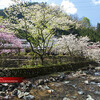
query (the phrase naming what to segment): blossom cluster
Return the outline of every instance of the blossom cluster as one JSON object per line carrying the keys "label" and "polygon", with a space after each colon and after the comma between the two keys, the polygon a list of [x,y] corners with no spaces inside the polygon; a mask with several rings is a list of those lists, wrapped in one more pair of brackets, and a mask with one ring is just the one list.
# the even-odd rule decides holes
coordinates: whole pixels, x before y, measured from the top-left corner
{"label": "blossom cluster", "polygon": [[54,49],[53,47],[52,52],[66,54],[66,53],[70,53],[70,52],[74,54],[81,54],[82,52],[83,56],[92,58],[93,59],[100,60],[100,42],[95,43],[91,42],[90,41],[90,40],[87,36],[83,37],[78,37],[75,35],[70,34],[68,35],[62,35],[62,37],[57,39],[56,37],[56,39]]}
{"label": "blossom cluster", "polygon": [[[14,51],[14,52],[17,50],[12,48],[21,48],[22,47],[20,39],[17,38],[13,33],[1,32],[0,33],[0,53],[9,53]],[[11,48],[11,49],[10,50],[10,48]]]}

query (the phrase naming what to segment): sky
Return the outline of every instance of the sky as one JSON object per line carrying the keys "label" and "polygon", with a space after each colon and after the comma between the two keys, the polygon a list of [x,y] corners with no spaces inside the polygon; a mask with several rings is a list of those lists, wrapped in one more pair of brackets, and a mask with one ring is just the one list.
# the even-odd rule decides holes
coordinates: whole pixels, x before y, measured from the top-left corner
{"label": "sky", "polygon": [[[97,23],[100,23],[100,10],[99,12],[100,8],[100,0],[24,0],[24,1],[39,2],[46,2],[51,5],[53,6],[57,6],[56,5],[60,6],[62,10],[66,13],[70,15],[70,14],[73,15],[78,16],[80,18],[86,17],[89,18],[92,26],[97,26]],[[10,0],[0,0],[0,9],[2,9],[6,7],[10,7],[8,6],[14,3]]]}

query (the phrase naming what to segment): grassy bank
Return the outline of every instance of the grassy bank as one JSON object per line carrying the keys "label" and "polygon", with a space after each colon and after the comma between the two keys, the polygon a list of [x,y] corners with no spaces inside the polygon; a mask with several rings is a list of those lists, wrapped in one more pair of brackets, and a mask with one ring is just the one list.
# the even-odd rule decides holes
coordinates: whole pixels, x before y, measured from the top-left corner
{"label": "grassy bank", "polygon": [[49,66],[44,65],[40,67],[36,67],[24,68],[8,68],[10,69],[6,68],[3,72],[6,76],[7,77],[24,77],[28,78],[31,77],[35,77],[44,75],[51,74],[56,72],[69,71],[75,71],[81,68],[88,66],[90,64],[95,64],[95,62],[91,61],[82,61],[84,62],[80,61],[82,62],[70,62],[63,64],[57,64],[47,65]]}

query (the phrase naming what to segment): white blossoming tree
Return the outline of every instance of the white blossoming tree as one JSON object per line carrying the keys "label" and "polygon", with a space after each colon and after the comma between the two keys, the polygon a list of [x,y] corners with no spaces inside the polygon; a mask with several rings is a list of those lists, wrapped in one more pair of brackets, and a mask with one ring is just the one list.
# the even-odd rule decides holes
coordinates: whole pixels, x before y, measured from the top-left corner
{"label": "white blossoming tree", "polygon": [[89,42],[90,40],[87,36],[83,37],[78,37],[77,39],[76,35],[68,34],[70,35],[63,35],[61,36],[63,37],[56,39],[55,43],[56,45],[57,46],[53,47],[52,52],[57,53],[62,53],[60,54],[66,53],[71,55],[69,56],[78,55],[76,54],[83,56],[98,60],[100,60],[100,43],[99,42],[97,43]]}
{"label": "white blossoming tree", "polygon": [[35,4],[35,5],[28,6],[27,3],[19,3],[18,0],[13,0],[15,1],[17,5],[16,6],[12,6],[5,10],[5,14],[7,15],[8,19],[6,20],[8,24],[7,27],[13,30],[19,36],[26,39],[30,44],[32,52],[36,53],[40,58],[43,65],[44,60],[44,56],[45,56],[50,52],[52,48],[54,43],[52,39],[56,33],[56,29],[60,29],[67,30],[69,29],[69,24],[73,24],[73,22],[72,21],[68,21],[64,14],[60,11],[59,7],[53,7],[43,3],[39,4]]}

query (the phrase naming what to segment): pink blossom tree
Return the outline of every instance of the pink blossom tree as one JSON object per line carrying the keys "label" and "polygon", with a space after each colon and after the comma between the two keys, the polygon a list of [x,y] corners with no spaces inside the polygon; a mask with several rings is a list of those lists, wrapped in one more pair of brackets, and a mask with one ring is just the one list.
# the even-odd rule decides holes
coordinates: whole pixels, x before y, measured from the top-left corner
{"label": "pink blossom tree", "polygon": [[0,53],[6,53],[15,52],[16,50],[16,48],[21,48],[22,47],[21,44],[20,38],[19,40],[13,33],[1,32],[0,33]]}

